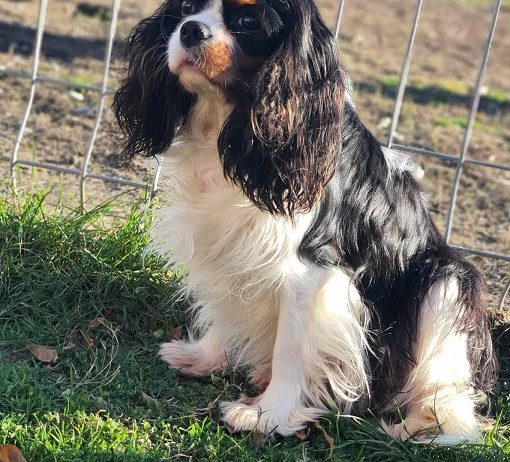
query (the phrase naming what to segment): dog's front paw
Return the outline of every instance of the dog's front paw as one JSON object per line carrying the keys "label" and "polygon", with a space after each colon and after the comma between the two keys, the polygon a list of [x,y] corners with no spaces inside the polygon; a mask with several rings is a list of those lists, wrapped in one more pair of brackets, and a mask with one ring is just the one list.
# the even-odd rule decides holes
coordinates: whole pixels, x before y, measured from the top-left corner
{"label": "dog's front paw", "polygon": [[278,431],[279,423],[270,418],[271,414],[270,410],[264,410],[255,402],[246,405],[244,400],[232,402],[222,402],[220,406],[222,414],[222,419],[232,433],[244,431],[257,431],[262,433],[269,434]]}
{"label": "dog's front paw", "polygon": [[205,376],[213,372],[221,369],[226,363],[225,352],[204,351],[199,342],[195,343],[189,343],[181,341],[173,341],[173,342],[162,344],[158,355],[172,368],[177,369],[183,375],[191,377],[200,377]]}
{"label": "dog's front paw", "polygon": [[231,402],[222,402],[220,406],[222,414],[222,419],[231,432],[255,431],[269,435],[273,435],[277,433],[283,436],[288,436],[293,434],[302,429],[306,426],[307,420],[303,417],[306,413],[295,412],[297,409],[290,409],[281,401],[278,405],[276,401],[271,402],[263,395],[248,401],[242,400]]}

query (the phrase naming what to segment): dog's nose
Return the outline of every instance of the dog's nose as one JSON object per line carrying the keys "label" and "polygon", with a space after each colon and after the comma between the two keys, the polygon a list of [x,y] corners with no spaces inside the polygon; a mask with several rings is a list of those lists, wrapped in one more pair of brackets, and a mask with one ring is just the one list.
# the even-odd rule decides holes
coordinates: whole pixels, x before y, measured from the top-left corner
{"label": "dog's nose", "polygon": [[196,46],[209,39],[212,35],[211,31],[208,26],[202,23],[195,21],[188,21],[181,26],[180,35],[181,41],[183,45],[187,48],[191,48]]}

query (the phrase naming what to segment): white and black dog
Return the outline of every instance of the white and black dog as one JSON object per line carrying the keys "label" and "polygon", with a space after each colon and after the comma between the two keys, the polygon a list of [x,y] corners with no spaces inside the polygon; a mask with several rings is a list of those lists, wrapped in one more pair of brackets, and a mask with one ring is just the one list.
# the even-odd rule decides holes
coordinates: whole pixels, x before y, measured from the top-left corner
{"label": "white and black dog", "polygon": [[355,115],[336,43],[312,0],[168,0],[151,16],[135,27],[128,41],[129,71],[114,101],[118,120],[127,137],[126,154],[164,155],[163,164],[174,179],[171,206],[158,211],[153,231],[153,247],[171,263],[182,265],[188,270],[187,289],[194,299],[194,320],[189,341],[175,341],[161,346],[161,358],[187,376],[204,376],[232,364],[246,366],[261,395],[221,405],[223,419],[233,431],[252,430],[289,435],[330,410],[349,414],[369,408],[381,415],[382,426],[391,436],[447,443],[478,440],[482,424],[475,408],[494,380],[495,363],[488,322],[481,300],[481,280],[478,272],[445,243],[432,222],[425,199],[407,159],[382,147]]}

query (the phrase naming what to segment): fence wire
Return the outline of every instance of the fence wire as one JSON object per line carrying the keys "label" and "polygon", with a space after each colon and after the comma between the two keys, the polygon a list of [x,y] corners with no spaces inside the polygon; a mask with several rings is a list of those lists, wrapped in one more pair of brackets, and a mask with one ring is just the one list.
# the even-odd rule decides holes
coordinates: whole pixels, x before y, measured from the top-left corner
{"label": "fence wire", "polygon": [[[15,166],[21,165],[51,170],[65,174],[75,175],[79,178],[80,192],[80,203],[83,209],[85,204],[87,180],[94,180],[140,188],[150,188],[153,194],[157,191],[160,170],[158,166],[149,184],[111,176],[95,174],[88,169],[101,121],[106,96],[112,94],[113,90],[108,88],[108,77],[121,0],[112,0],[110,22],[106,42],[106,50],[104,56],[102,81],[100,86],[84,85],[39,75],[42,42],[45,30],[46,16],[49,0],[40,0],[35,41],[32,73],[28,74],[10,69],[0,70],[0,75],[30,79],[30,86],[28,100],[15,141],[11,156],[1,156],[0,160],[10,162],[12,182],[15,182]],[[94,121],[80,168],[70,168],[49,162],[42,162],[20,159],[18,155],[32,109],[37,85],[50,85],[95,92],[99,94]],[[510,164],[503,164],[468,158],[468,149],[470,145],[492,45],[501,11],[502,0],[495,0],[491,22],[472,98],[468,120],[459,153],[446,153],[394,143],[397,128],[407,87],[409,71],[411,65],[416,34],[419,26],[422,10],[425,0],[417,0],[400,75],[400,80],[387,142],[382,144],[390,148],[413,155],[417,154],[450,162],[456,165],[455,176],[451,191],[446,226],[445,239],[452,247],[469,254],[507,262],[510,262],[510,255],[463,247],[452,244],[451,240],[460,183],[465,166],[472,165],[478,167],[510,171]],[[342,18],[347,0],[339,0],[334,31],[336,39],[340,37]],[[510,283],[504,290],[502,305],[510,289]]]}

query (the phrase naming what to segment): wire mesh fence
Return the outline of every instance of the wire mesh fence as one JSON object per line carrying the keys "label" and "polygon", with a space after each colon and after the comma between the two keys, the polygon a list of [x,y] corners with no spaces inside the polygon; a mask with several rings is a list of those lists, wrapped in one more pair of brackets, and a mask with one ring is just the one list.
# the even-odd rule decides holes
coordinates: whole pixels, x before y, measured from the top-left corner
{"label": "wire mesh fence", "polygon": [[[106,97],[115,91],[109,87],[108,83],[112,53],[122,0],[112,0],[108,31],[105,38],[106,45],[104,54],[102,78],[99,86],[90,85],[52,78],[41,74],[40,69],[42,44],[45,32],[47,11],[50,0],[40,0],[33,54],[32,72],[28,74],[14,69],[0,69],[0,74],[29,80],[29,95],[17,134],[10,155],[0,156],[0,160],[9,163],[12,181],[16,180],[14,173],[16,166],[26,166],[56,171],[66,175],[74,175],[78,179],[81,206],[85,205],[87,189],[91,181],[99,181],[138,188],[149,188],[152,193],[157,192],[160,167],[156,167],[150,182],[140,181],[94,173],[89,167],[101,122]],[[19,155],[20,149],[31,113],[37,88],[46,85],[55,86],[95,92],[99,95],[93,124],[79,168],[67,167],[56,163],[22,159]],[[396,135],[407,87],[415,42],[425,0],[417,0],[402,64],[388,138],[380,141],[387,147],[413,155],[417,154],[449,162],[455,165],[455,173],[451,190],[445,229],[445,238],[450,246],[470,254],[506,262],[510,262],[510,254],[491,252],[473,247],[459,246],[452,243],[452,229],[455,221],[460,182],[466,166],[474,166],[481,168],[510,172],[510,164],[501,163],[471,158],[468,153],[472,137],[492,46],[502,7],[502,0],[495,0],[493,8],[492,17],[485,43],[478,44],[483,50],[483,55],[474,84],[468,119],[464,131],[463,140],[458,152],[443,152],[395,143]],[[335,37],[340,38],[344,8],[349,0],[339,0],[334,29]],[[510,287],[506,286],[501,304]]]}

